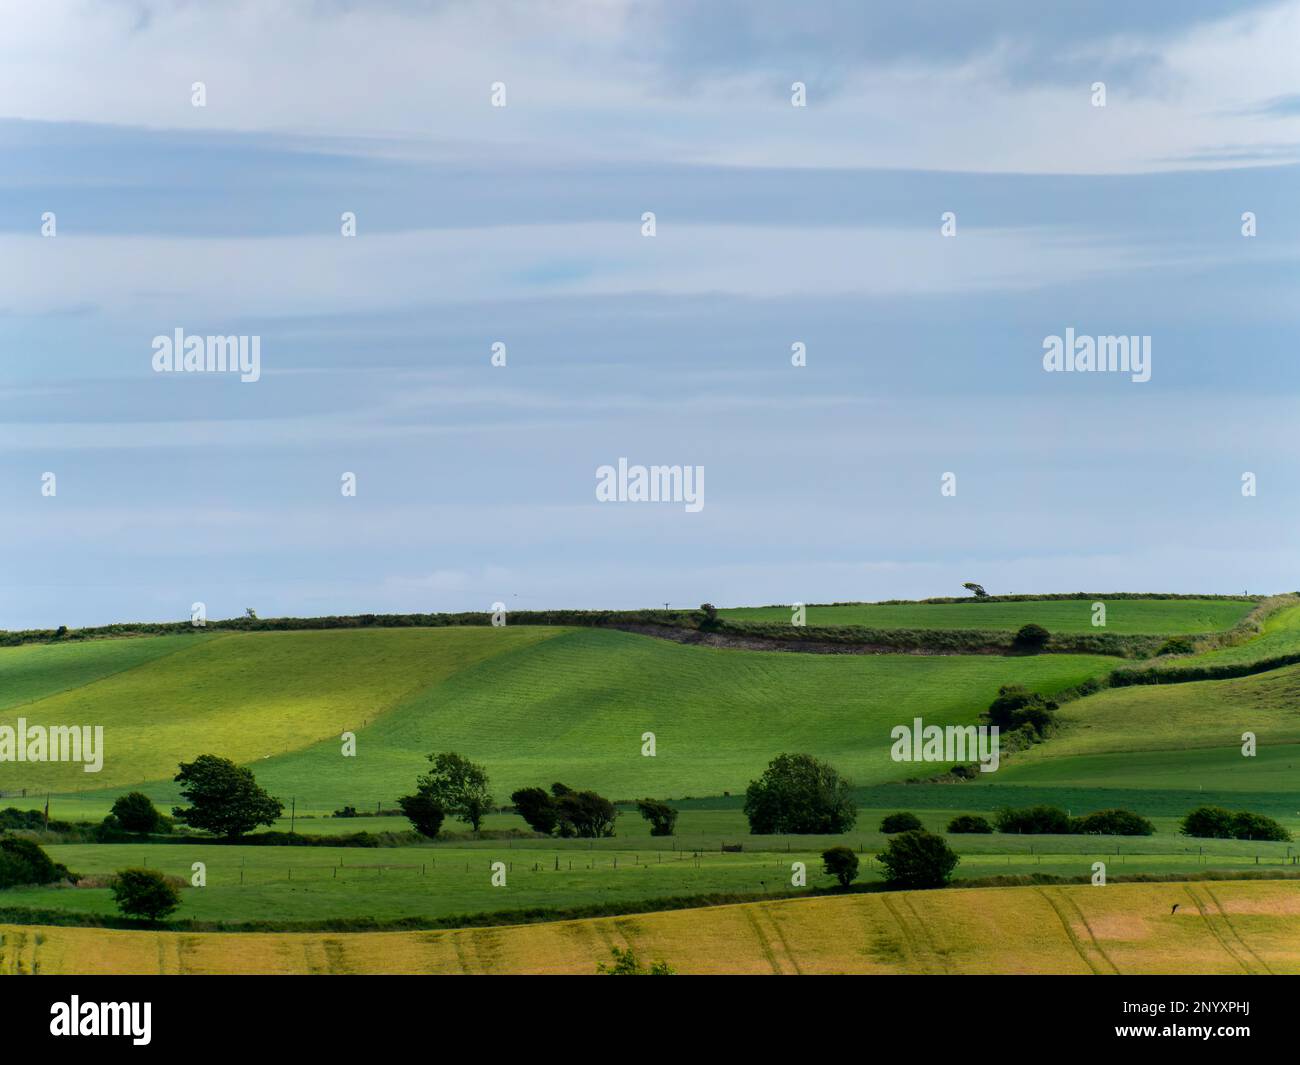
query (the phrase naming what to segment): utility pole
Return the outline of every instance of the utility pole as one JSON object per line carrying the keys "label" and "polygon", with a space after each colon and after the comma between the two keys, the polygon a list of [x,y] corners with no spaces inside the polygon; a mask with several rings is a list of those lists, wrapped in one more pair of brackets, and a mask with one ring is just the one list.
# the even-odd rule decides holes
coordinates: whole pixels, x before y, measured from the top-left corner
{"label": "utility pole", "polygon": [[296,797],[291,798],[291,825],[290,834],[293,834],[296,815]]}

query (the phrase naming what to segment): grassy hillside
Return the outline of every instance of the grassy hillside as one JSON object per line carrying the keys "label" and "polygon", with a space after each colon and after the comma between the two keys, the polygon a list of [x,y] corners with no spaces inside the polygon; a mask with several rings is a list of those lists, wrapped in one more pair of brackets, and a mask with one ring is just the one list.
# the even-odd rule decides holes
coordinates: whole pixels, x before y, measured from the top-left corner
{"label": "grassy hillside", "polygon": [[62,692],[87,685],[111,675],[129,670],[174,652],[192,649],[209,636],[168,636],[149,639],[112,639],[60,644],[32,644],[11,648],[0,648],[0,710],[12,708]]}
{"label": "grassy hillside", "polygon": [[[1057,633],[1174,634],[1205,633],[1228,629],[1243,619],[1255,604],[1244,600],[1100,600],[1106,604],[1106,627],[1096,629],[1092,623],[1092,602],[1084,600],[989,602],[971,601],[958,603],[864,604],[810,607],[806,611],[807,626],[833,626],[852,625],[873,628],[1015,631],[1031,621]],[[733,621],[790,623],[792,610],[785,606],[721,609],[718,614]]]}
{"label": "grassy hillside", "polygon": [[[888,758],[889,729],[918,715],[936,722],[974,722],[1001,685],[1013,682],[1052,692],[1106,671],[1110,661],[1098,656],[997,657],[823,656],[697,648],[615,631],[524,627],[360,630],[222,635],[88,686],[23,707],[29,722],[105,724],[105,770],[95,778],[73,765],[7,765],[4,790],[118,787],[170,777],[179,759],[210,751],[255,764],[260,780],[283,798],[298,797],[300,808],[331,810],[348,803],[365,809],[408,790],[429,750],[459,750],[488,765],[500,802],[516,787],[561,779],[619,796],[705,794],[742,789],[779,750],[800,750],[822,755],[863,783],[931,773],[935,767],[898,765]],[[341,758],[338,736],[344,728],[358,731],[357,758]],[[641,756],[642,733],[656,733],[657,757]],[[151,789],[164,802],[176,795],[173,786]]]}
{"label": "grassy hillside", "polygon": [[[333,742],[264,763],[258,774],[282,794],[295,794],[315,808],[346,799],[361,809],[402,792],[422,766],[421,755],[430,750],[459,750],[488,765],[500,802],[515,788],[561,780],[617,797],[705,795],[741,791],[779,751],[806,751],[828,759],[860,783],[932,774],[934,767],[893,763],[889,758],[889,729],[918,715],[935,722],[975,722],[1002,684],[1018,683],[1053,692],[1105,671],[1109,660],[1096,656],[995,657],[828,656],[699,648],[614,631],[580,630],[484,662],[424,692],[362,731],[356,760],[341,760]],[[642,734],[656,733],[657,755],[642,757]]]}
{"label": "grassy hillside", "polygon": [[666,960],[678,973],[846,973],[1195,974],[1300,974],[1300,893],[1293,882],[1209,882],[1112,885],[1105,887],[1026,887],[873,894],[781,901],[544,924],[434,932],[348,933],[177,933],[0,925],[0,973],[90,974],[305,973],[593,973],[614,946],[634,948],[642,961]]}
{"label": "grassy hillside", "polygon": [[153,637],[50,647],[32,646],[0,650],[0,669],[18,669],[27,691],[67,687],[65,665],[90,659],[102,680],[83,669],[87,684],[0,713],[0,723],[13,723],[20,713],[31,724],[90,724],[104,727],[105,760],[102,772],[88,775],[78,763],[7,763],[0,767],[0,787],[4,790],[87,789],[127,785],[172,776],[179,760],[214,752],[244,763],[330,738],[337,755],[337,740],[343,729],[357,730],[422,689],[498,653],[544,641],[560,630],[542,628],[433,630],[401,629],[239,634],[198,637]]}

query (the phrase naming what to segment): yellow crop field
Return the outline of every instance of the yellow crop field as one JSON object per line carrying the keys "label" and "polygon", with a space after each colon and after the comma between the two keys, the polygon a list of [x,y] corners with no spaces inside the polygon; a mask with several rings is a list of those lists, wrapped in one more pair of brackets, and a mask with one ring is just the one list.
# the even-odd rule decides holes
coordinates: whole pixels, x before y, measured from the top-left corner
{"label": "yellow crop field", "polygon": [[869,894],[780,901],[531,925],[443,931],[375,933],[188,933],[0,925],[0,973],[125,974],[279,973],[592,974],[614,946],[634,948],[643,962],[665,960],[679,973],[1046,974],[1300,974],[1300,885],[1295,882],[1206,882],[998,888]]}

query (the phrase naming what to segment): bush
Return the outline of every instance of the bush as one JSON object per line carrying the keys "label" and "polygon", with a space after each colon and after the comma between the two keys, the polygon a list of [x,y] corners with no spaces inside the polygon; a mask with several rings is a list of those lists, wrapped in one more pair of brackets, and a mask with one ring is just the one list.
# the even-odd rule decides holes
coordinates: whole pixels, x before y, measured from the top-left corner
{"label": "bush", "polygon": [[857,877],[859,866],[858,856],[848,847],[840,845],[832,847],[824,851],[822,855],[824,870],[826,874],[834,876],[839,882],[841,886],[846,887]]}
{"label": "bush", "polygon": [[41,885],[77,878],[61,864],[53,862],[38,844],[25,838],[2,836],[0,840],[0,889],[23,885]]}
{"label": "bush", "polygon": [[1004,731],[1012,731],[1018,728],[1027,727],[1038,736],[1044,735],[1054,722],[1054,711],[1058,708],[1058,704],[1020,685],[1005,685],[1000,688],[997,696],[990,705],[986,715],[991,725],[995,725]]}
{"label": "bush", "polygon": [[1078,833],[1123,836],[1144,836],[1153,834],[1155,828],[1150,821],[1130,811],[1122,809],[1106,809],[1086,815],[1075,820],[1074,831]]}
{"label": "bush", "polygon": [[1007,808],[999,809],[995,815],[995,824],[999,832],[1006,833],[1035,834],[1070,834],[1073,826],[1071,819],[1065,811],[1058,808],[1047,806],[1036,806],[1018,810]]}
{"label": "bush", "polygon": [[1050,633],[1043,627],[1035,623],[1030,623],[1021,627],[1016,634],[1014,643],[1016,647],[1023,650],[1035,652],[1045,648],[1051,637]]}
{"label": "bush", "polygon": [[1191,654],[1195,652],[1195,645],[1189,637],[1183,636],[1175,636],[1165,641],[1156,651],[1156,656]]}
{"label": "bush", "polygon": [[1276,841],[1289,842],[1292,838],[1291,834],[1277,821],[1264,815],[1250,812],[1238,812],[1233,815],[1232,825],[1234,838],[1258,841]]}
{"label": "bush", "polygon": [[120,796],[113,804],[109,816],[115,819],[118,827],[127,832],[139,834],[146,834],[170,830],[170,823],[155,807],[149,797],[137,790]]}
{"label": "bush", "polygon": [[908,812],[899,812],[885,816],[880,825],[880,832],[887,834],[894,834],[923,828],[922,822],[915,814]]}
{"label": "bush", "polygon": [[1264,815],[1246,811],[1234,812],[1219,807],[1202,806],[1186,814],[1179,829],[1183,834],[1198,838],[1228,838],[1265,841],[1290,841],[1292,837],[1288,830],[1275,820]]}
{"label": "bush", "polygon": [[956,817],[948,824],[947,831],[952,834],[992,834],[993,828],[983,816],[964,814]]}
{"label": "bush", "polygon": [[642,817],[651,823],[651,836],[673,836],[675,825],[678,814],[677,810],[660,801],[649,799],[644,799],[637,802],[638,809]]}
{"label": "bush", "polygon": [[117,872],[110,889],[118,907],[124,916],[158,921],[178,908],[181,900],[178,892],[159,871],[140,868],[130,868]]}
{"label": "bush", "polygon": [[941,887],[947,884],[960,859],[942,837],[922,830],[913,830],[896,836],[890,840],[885,849],[877,858],[886,869],[885,882],[894,888],[920,888]]}
{"label": "bush", "polygon": [[355,807],[350,805],[345,805],[339,810],[334,811],[331,816],[335,818],[355,818],[359,816]]}
{"label": "bush", "polygon": [[1190,811],[1184,818],[1180,826],[1180,833],[1197,838],[1234,838],[1233,823],[1233,813],[1220,807],[1203,806]]}
{"label": "bush", "polygon": [[414,828],[423,836],[433,839],[438,836],[447,813],[428,789],[422,789],[411,795],[399,797],[397,803]]}
{"label": "bush", "polygon": [[857,810],[852,797],[852,785],[832,767],[806,754],[780,754],[772,761],[759,779],[748,785],[744,806],[752,834],[839,834],[851,829],[856,820]]}

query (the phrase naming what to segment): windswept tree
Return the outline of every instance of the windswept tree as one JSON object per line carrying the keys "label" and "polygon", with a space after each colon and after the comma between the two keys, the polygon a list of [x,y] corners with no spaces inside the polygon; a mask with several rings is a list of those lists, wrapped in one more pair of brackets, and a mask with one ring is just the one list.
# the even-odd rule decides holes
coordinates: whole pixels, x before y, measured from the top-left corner
{"label": "windswept tree", "polygon": [[511,796],[511,801],[520,815],[533,830],[548,835],[552,834],[558,826],[559,816],[554,799],[545,789],[538,787],[527,787],[515,791]]}
{"label": "windswept tree", "polygon": [[617,810],[611,801],[590,790],[576,791],[560,783],[555,783],[552,788],[558,820],[559,834],[564,837],[601,838],[614,836]]}
{"label": "windswept tree", "polygon": [[832,767],[806,754],[781,754],[772,761],[758,780],[751,782],[747,790],[744,808],[752,834],[839,834],[849,830],[856,821],[857,810],[852,795],[852,785]]}
{"label": "windswept tree", "polygon": [[398,797],[398,804],[403,813],[418,832],[428,838],[433,839],[437,837],[447,813],[432,795],[425,790],[417,790],[416,794]]}
{"label": "windswept tree", "polygon": [[638,801],[637,806],[642,818],[651,823],[651,836],[673,836],[678,810],[660,801],[646,798]]}
{"label": "windswept tree", "polygon": [[213,755],[201,755],[190,763],[181,763],[174,781],[182,785],[180,795],[192,805],[186,808],[173,808],[173,817],[191,827],[233,840],[259,826],[272,824],[282,815],[282,802],[268,795],[256,782],[253,774],[249,769],[237,766],[233,761]]}
{"label": "windswept tree", "polygon": [[987,598],[988,594],[982,585],[974,582],[966,582],[961,586],[965,589],[973,593],[976,598]]}
{"label": "windswept tree", "polygon": [[494,801],[489,789],[488,777],[485,769],[453,751],[427,755],[432,766],[431,770],[417,779],[417,792],[438,805],[447,813],[468,823],[476,833],[480,830],[483,817],[493,808]]}

